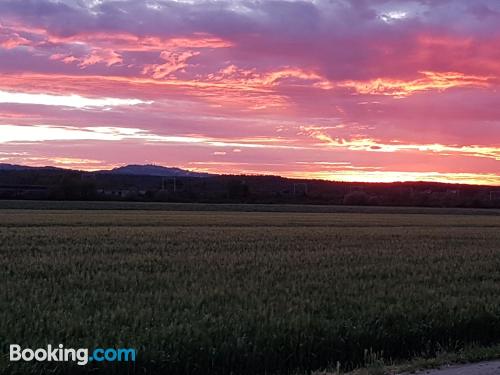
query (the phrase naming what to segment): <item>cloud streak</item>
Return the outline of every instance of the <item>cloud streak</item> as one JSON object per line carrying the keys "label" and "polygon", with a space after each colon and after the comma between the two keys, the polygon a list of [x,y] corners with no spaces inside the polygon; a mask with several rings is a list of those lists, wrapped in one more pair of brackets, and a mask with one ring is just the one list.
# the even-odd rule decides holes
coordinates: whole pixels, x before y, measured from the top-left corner
{"label": "cloud streak", "polygon": [[137,99],[124,99],[105,97],[107,98],[89,98],[74,94],[70,95],[59,95],[43,94],[25,93],[0,91],[0,103],[33,104],[39,105],[58,106],[78,108],[82,109],[86,108],[97,107],[131,106],[142,104],[151,104],[151,101],[144,101]]}

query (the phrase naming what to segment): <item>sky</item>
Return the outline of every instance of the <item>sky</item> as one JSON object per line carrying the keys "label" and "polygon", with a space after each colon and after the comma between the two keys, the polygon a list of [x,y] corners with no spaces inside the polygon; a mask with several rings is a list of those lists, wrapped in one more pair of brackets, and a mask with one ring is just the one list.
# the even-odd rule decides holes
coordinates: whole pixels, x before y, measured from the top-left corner
{"label": "sky", "polygon": [[500,2],[493,0],[399,0],[300,0],[142,0],[0,0],[0,162],[36,166],[48,165],[85,170],[107,169],[126,164],[154,164],[217,173],[240,174],[273,174],[287,177],[379,182],[419,180],[500,185]]}

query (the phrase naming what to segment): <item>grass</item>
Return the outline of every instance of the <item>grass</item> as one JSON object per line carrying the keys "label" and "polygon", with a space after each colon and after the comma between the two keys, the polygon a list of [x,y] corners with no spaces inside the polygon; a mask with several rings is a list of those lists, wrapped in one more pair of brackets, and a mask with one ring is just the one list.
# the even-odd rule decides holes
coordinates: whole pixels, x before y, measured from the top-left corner
{"label": "grass", "polygon": [[0,208],[0,348],[3,354],[13,342],[31,348],[61,343],[67,347],[124,346],[138,348],[138,362],[132,367],[113,365],[75,367],[10,363],[5,355],[0,360],[0,374],[47,373],[231,374],[292,373],[339,367],[344,371],[377,363],[389,364],[412,358],[431,358],[446,352],[459,353],[472,344],[482,346],[497,344],[500,333],[500,216],[496,212],[447,211],[392,211],[309,212],[261,212],[261,206],[221,212],[182,210],[137,209],[61,210],[60,202],[50,210]]}

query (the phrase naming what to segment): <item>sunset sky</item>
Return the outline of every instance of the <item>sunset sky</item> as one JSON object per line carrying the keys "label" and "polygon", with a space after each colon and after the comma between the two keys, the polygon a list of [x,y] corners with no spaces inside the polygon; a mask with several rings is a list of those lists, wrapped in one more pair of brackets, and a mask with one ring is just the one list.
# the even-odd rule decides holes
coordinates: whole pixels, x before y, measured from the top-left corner
{"label": "sunset sky", "polygon": [[217,173],[274,174],[285,176],[354,181],[426,180],[500,185],[500,1],[461,1],[265,0],[176,1],[172,0],[61,0],[0,0],[0,162],[36,166],[49,165],[87,170],[105,169],[127,164],[156,164]]}

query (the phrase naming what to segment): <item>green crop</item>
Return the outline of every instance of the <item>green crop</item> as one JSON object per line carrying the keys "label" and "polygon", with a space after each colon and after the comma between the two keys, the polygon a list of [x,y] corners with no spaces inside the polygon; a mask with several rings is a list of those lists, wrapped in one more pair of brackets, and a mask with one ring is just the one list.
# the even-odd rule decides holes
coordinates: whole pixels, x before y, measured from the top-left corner
{"label": "green crop", "polygon": [[[486,345],[500,342],[500,216],[454,212],[449,214],[383,212],[316,213],[312,212],[251,212],[112,210],[31,210],[1,209],[0,217],[0,374],[47,373],[150,374],[241,374],[290,373],[340,366],[347,369],[366,364],[367,351],[388,360],[434,355],[441,350],[459,350],[470,343]],[[109,364],[81,367],[58,363],[9,363],[7,346],[14,343],[33,348],[62,343],[67,347],[130,347],[138,349],[138,362],[128,366]]]}

